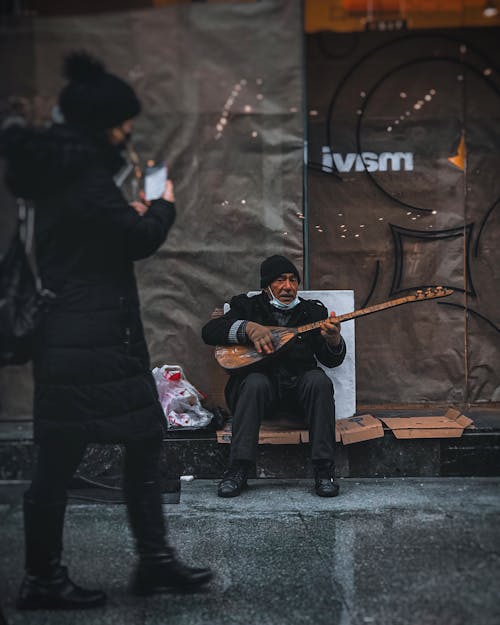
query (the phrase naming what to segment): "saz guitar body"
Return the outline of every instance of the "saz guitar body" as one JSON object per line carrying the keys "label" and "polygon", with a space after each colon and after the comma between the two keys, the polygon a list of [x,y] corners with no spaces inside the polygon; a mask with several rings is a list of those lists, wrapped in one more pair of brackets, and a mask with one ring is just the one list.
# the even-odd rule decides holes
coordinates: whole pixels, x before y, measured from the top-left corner
{"label": "saz guitar body", "polygon": [[244,369],[249,370],[253,366],[259,365],[263,360],[268,360],[274,356],[278,351],[282,353],[284,348],[292,344],[293,340],[298,336],[298,328],[272,327],[271,332],[273,345],[275,350],[274,354],[269,355],[259,353],[253,346],[243,345],[217,346],[215,350],[215,358],[220,365],[229,372],[236,372],[240,369]]}

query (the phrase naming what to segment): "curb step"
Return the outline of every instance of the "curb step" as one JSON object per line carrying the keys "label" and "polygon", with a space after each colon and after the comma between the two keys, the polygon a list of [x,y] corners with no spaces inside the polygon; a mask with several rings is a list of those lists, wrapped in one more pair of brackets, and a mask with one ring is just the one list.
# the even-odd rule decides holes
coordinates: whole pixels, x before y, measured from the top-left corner
{"label": "curb step", "polygon": [[[473,415],[475,429],[466,429],[460,438],[448,438],[396,439],[391,431],[384,431],[384,437],[346,445],[336,444],[336,464],[338,477],[370,478],[409,477],[489,477],[500,476],[500,413],[489,413],[483,418],[479,415]],[[180,431],[165,433],[162,466],[165,493],[175,493],[180,475],[191,475],[200,479],[218,479],[226,468],[229,458],[229,445],[217,443],[215,431]],[[32,440],[32,422],[27,421],[0,421],[0,480],[31,480],[36,450]],[[312,478],[312,467],[309,459],[310,447],[309,442],[295,445],[259,445],[256,474],[260,478]],[[94,480],[112,487],[120,487],[123,450],[119,445],[89,445],[86,455],[79,468],[77,475],[83,480]]]}

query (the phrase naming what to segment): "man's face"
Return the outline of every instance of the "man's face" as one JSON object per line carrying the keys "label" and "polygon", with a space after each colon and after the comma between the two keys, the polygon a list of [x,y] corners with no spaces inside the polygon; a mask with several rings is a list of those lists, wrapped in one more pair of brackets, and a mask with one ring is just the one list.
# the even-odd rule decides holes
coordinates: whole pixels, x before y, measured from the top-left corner
{"label": "man's face", "polygon": [[297,294],[299,282],[297,276],[292,273],[284,273],[275,279],[270,285],[271,290],[275,297],[283,303],[288,304],[294,300]]}

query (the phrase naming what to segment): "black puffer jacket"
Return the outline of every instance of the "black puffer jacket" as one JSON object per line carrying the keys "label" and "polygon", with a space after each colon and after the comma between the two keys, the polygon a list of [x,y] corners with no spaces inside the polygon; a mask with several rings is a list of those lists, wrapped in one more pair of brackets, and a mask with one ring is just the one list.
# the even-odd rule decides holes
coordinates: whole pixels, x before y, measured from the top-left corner
{"label": "black puffer jacket", "polygon": [[85,138],[67,127],[55,127],[47,132],[17,140],[15,150],[11,152],[7,180],[15,194],[34,199],[37,262],[44,286],[59,295],[47,315],[38,337],[34,366],[35,391],[34,402],[35,439],[39,441],[48,436],[75,435],[90,442],[122,442],[160,435],[163,415],[150,369],[149,355],[143,332],[133,261],[152,255],[163,243],[175,217],[174,205],[163,200],[154,201],[145,216],[141,217],[130,207],[111,178],[122,163],[115,150],[102,141]]}
{"label": "black puffer jacket", "polygon": [[[259,369],[279,378],[281,384],[286,384],[287,379],[291,381],[300,374],[317,367],[316,357],[326,367],[336,367],[342,363],[346,354],[346,343],[342,340],[338,350],[333,351],[329,349],[318,329],[303,333],[297,338],[292,345],[266,359],[259,365]],[[273,310],[266,293],[261,293],[253,296],[242,294],[232,298],[229,312],[222,317],[210,320],[202,329],[202,337],[205,343],[212,345],[226,345],[230,327],[237,320],[247,320],[268,326],[277,326],[276,321],[273,315]],[[287,325],[291,327],[296,327],[328,318],[328,311],[322,303],[316,300],[309,300],[300,298],[300,303],[294,308]],[[229,387],[233,386],[250,371],[245,369],[232,376],[229,381]]]}

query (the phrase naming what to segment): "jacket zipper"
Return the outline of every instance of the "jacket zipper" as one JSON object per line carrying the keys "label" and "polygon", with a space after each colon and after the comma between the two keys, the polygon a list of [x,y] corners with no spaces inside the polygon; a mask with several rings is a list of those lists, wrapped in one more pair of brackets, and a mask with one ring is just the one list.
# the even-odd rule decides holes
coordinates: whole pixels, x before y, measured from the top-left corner
{"label": "jacket zipper", "polygon": [[126,305],[126,301],[125,297],[120,297],[120,305],[122,314],[122,318],[125,322],[123,343],[125,347],[126,353],[129,354],[130,352],[130,345],[131,329],[129,325],[128,312],[128,306]]}

